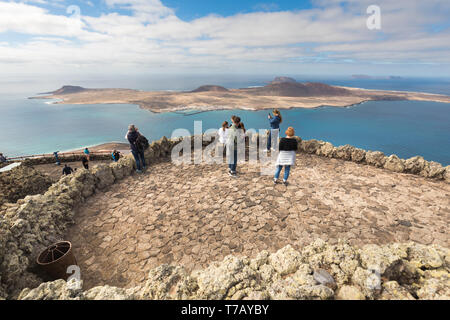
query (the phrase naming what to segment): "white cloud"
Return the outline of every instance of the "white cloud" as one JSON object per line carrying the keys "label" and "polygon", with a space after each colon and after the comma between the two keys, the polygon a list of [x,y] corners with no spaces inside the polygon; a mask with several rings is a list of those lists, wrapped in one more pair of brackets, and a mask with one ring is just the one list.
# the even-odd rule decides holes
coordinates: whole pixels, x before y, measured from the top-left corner
{"label": "white cloud", "polygon": [[[398,2],[378,0],[382,15],[382,32],[371,31],[366,28],[366,8],[372,1],[348,0],[345,11],[338,0],[315,0],[316,8],[298,11],[258,12],[225,17],[211,15],[187,22],[178,18],[173,10],[165,6],[158,0],[104,0],[111,10],[98,17],[83,16],[79,19],[53,14],[48,10],[31,4],[0,1],[0,34],[8,32],[20,33],[32,36],[30,40],[17,44],[2,43],[0,53],[0,69],[3,63],[8,63],[8,69],[12,69],[14,64],[26,64],[34,66],[91,66],[103,66],[110,69],[134,66],[138,69],[144,66],[149,68],[165,66],[176,68],[228,68],[232,66],[254,69],[263,66],[277,70],[282,66],[299,68],[302,62],[323,61],[342,63],[355,60],[355,65],[385,63],[401,64],[406,63],[415,64],[437,63],[443,65],[442,71],[449,70],[450,58],[450,37],[448,31],[434,33],[428,28],[434,24],[448,23],[449,7],[443,0],[420,1],[412,0],[403,5]],[[127,16],[113,11],[118,8],[129,9],[132,14]]]}

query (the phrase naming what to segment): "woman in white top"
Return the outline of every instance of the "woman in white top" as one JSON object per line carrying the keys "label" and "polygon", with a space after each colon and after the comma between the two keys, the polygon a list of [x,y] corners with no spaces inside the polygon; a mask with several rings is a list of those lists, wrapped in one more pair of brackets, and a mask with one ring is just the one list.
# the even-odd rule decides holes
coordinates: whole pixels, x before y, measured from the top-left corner
{"label": "woman in white top", "polygon": [[277,184],[283,165],[285,168],[285,172],[283,182],[286,186],[288,184],[287,182],[290,172],[291,166],[295,166],[296,154],[298,148],[298,144],[296,139],[294,138],[295,132],[294,128],[290,127],[286,130],[286,137],[281,139],[279,145],[280,152],[279,153],[276,164],[276,170],[274,178],[274,184]]}
{"label": "woman in white top", "polygon": [[218,130],[219,142],[224,145],[225,144],[226,144],[228,137],[228,131],[229,125],[227,121],[224,121],[221,128]]}

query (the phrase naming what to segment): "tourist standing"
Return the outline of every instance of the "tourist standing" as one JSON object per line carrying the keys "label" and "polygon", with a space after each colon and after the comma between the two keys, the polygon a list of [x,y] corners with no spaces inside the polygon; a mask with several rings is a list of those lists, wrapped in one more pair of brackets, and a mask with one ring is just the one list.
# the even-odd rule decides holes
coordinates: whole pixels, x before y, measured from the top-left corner
{"label": "tourist standing", "polygon": [[87,157],[83,157],[82,159],[82,163],[83,167],[87,170],[89,170],[89,159],[88,161]]}
{"label": "tourist standing", "polygon": [[225,145],[227,141],[228,136],[229,124],[227,121],[224,121],[221,128],[218,130],[219,142],[220,143],[223,145]]}
{"label": "tourist standing", "polygon": [[267,143],[267,151],[271,151],[270,150],[272,146],[272,130],[280,130],[280,125],[282,122],[283,121],[282,118],[280,111],[278,109],[274,109],[273,112],[273,117],[270,113],[268,116],[268,117],[270,124],[270,128],[269,135]]}
{"label": "tourist standing", "polygon": [[237,177],[237,173],[238,151],[238,142],[245,138],[245,127],[240,118],[236,116],[231,116],[232,124],[229,129],[227,141],[227,156],[229,167],[229,175],[233,177]]}
{"label": "tourist standing", "polygon": [[59,151],[55,152],[53,154],[55,158],[56,163],[58,166],[62,164],[61,163],[59,159],[58,153]]}
{"label": "tourist standing", "polygon": [[129,126],[128,131],[125,137],[129,142],[131,151],[133,155],[136,162],[136,172],[138,173],[142,173],[142,170],[145,170],[146,166],[144,154],[145,149],[143,147],[139,142],[138,144],[138,139],[140,135],[137,128],[132,124],[130,125]]}
{"label": "tourist standing", "polygon": [[0,163],[6,163],[7,161],[8,160],[4,157],[3,153],[0,153]]}
{"label": "tourist standing", "polygon": [[74,171],[71,167],[66,164],[63,169],[62,171],[63,175],[69,175],[73,173]]}
{"label": "tourist standing", "polygon": [[90,152],[88,148],[85,148],[84,150],[84,154],[85,154],[89,162],[90,160]]}
{"label": "tourist standing", "polygon": [[288,180],[290,173],[291,167],[295,165],[296,156],[296,152],[298,148],[297,140],[294,138],[295,132],[294,128],[290,127],[286,130],[286,137],[281,139],[279,146],[280,151],[277,159],[276,166],[276,170],[274,178],[274,184],[277,184],[279,177],[284,165],[285,169],[283,182],[286,186],[288,184],[287,180]]}

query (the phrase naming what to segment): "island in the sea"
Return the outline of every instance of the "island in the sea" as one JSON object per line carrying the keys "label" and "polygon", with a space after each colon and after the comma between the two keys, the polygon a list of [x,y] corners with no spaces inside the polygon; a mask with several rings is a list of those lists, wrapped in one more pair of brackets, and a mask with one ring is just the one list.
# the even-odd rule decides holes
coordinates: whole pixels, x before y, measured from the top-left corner
{"label": "island in the sea", "polygon": [[32,99],[58,99],[57,104],[135,104],[144,109],[160,113],[195,109],[205,111],[227,109],[260,110],[276,108],[282,109],[301,108],[314,108],[323,106],[346,107],[369,101],[380,101],[385,100],[392,101],[405,100],[428,101],[450,103],[450,96],[444,95],[414,92],[373,90],[329,85],[321,83],[299,83],[294,79],[286,77],[279,77],[264,86],[238,89],[229,89],[215,85],[205,85],[194,90],[177,92],[171,91],[141,91],[129,89],[88,89],[76,86],[65,86],[53,92],[47,92]]}

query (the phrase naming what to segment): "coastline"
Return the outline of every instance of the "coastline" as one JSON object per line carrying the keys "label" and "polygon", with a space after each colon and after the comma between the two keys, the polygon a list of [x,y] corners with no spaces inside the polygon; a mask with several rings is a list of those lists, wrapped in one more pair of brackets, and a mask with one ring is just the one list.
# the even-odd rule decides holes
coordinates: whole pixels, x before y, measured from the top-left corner
{"label": "coastline", "polygon": [[284,109],[293,109],[297,108],[312,109],[323,107],[339,107],[343,108],[350,107],[370,101],[426,101],[444,103],[450,103],[450,96],[423,92],[403,91],[391,91],[338,86],[334,88],[346,89],[350,94],[344,95],[289,96],[275,95],[256,95],[248,93],[247,89],[231,89],[225,92],[213,91],[197,92],[175,91],[140,91],[129,89],[85,89],[81,92],[53,94],[44,96],[31,97],[28,99],[52,99],[54,105],[63,104],[85,105],[90,104],[131,104],[154,113],[162,113],[177,112],[189,110],[197,110],[201,112],[236,109],[250,111],[268,110],[273,108]]}
{"label": "coastline", "polygon": [[88,148],[90,151],[97,152],[107,152],[115,150],[115,149],[123,153],[125,152],[128,153],[130,152],[128,143],[119,142],[115,141],[111,141],[109,142],[104,142],[99,144],[84,146],[86,147],[81,147],[68,150],[66,150],[59,152],[59,154],[70,153],[79,153],[84,151],[84,148]]}

